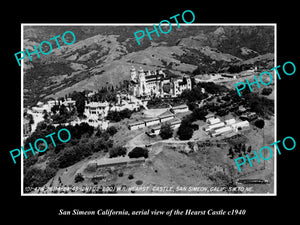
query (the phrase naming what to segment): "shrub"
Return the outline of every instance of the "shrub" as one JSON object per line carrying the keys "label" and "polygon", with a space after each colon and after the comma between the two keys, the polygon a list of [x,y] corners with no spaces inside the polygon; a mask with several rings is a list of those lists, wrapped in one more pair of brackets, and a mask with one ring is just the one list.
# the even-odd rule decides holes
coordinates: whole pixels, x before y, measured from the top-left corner
{"label": "shrub", "polygon": [[132,111],[128,109],[124,109],[124,110],[118,112],[116,111],[110,111],[108,112],[107,119],[112,121],[117,122],[121,121],[121,120],[126,118],[130,118],[132,113],[133,113]]}
{"label": "shrub", "polygon": [[109,157],[112,158],[120,156],[125,156],[127,152],[126,148],[124,147],[119,146],[114,148],[109,149]]}
{"label": "shrub", "polygon": [[137,158],[141,157],[148,158],[148,150],[144,148],[139,147],[135,147],[133,150],[128,153],[128,156],[131,158]]}
{"label": "shrub", "polygon": [[130,180],[134,178],[135,177],[131,174],[128,176],[128,180],[129,178]]}
{"label": "shrub", "polygon": [[273,90],[271,89],[273,88],[264,88],[261,93],[262,95],[266,95],[266,96],[271,94]]}
{"label": "shrub", "polygon": [[136,183],[138,185],[142,185],[143,183],[143,181],[141,180],[137,180]]}
{"label": "shrub", "polygon": [[257,119],[259,120],[256,120],[254,124],[255,124],[255,126],[261,129],[263,128],[265,124],[264,120],[261,119]]}
{"label": "shrub", "polygon": [[111,127],[107,127],[109,128],[105,131],[107,132],[112,136],[118,132],[116,131],[118,131],[116,127],[112,126]]}
{"label": "shrub", "polygon": [[171,123],[165,123],[161,125],[161,127],[159,135],[160,135],[162,139],[168,139],[172,137],[173,135],[173,130],[170,124]]}
{"label": "shrub", "polygon": [[75,183],[82,182],[84,179],[81,173],[77,173],[79,174],[76,174],[75,179],[74,177]]}

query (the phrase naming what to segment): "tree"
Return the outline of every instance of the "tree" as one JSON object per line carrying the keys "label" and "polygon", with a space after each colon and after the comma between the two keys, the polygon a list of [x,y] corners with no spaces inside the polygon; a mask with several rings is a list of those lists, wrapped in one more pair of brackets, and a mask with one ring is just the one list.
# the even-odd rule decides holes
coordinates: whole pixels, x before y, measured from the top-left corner
{"label": "tree", "polygon": [[241,153],[242,151],[245,155],[246,151],[246,145],[244,144],[242,144],[241,149]]}
{"label": "tree", "polygon": [[57,111],[59,111],[59,105],[55,105],[51,108],[51,112],[54,114],[56,114]]}
{"label": "tree", "polygon": [[192,116],[194,121],[197,120],[203,120],[203,122],[206,118],[205,117],[208,113],[205,109],[201,108],[195,108],[193,111]]}
{"label": "tree", "polygon": [[62,115],[67,115],[68,113],[67,107],[65,105],[61,105],[59,108],[59,113],[62,117]]}
{"label": "tree", "polygon": [[228,155],[230,155],[230,158],[233,159],[234,155],[234,153],[232,147],[230,147],[229,150]]}
{"label": "tree", "polygon": [[177,134],[180,140],[188,140],[192,137],[193,133],[193,128],[191,127],[191,123],[187,122],[185,122],[184,119],[181,123],[180,128],[179,126]]}
{"label": "tree", "polygon": [[118,131],[116,127],[112,126],[110,127],[108,127],[106,131],[108,133],[110,133],[108,134],[112,136],[117,133],[117,131]]}
{"label": "tree", "polygon": [[127,152],[126,148],[124,147],[119,146],[114,148],[109,149],[109,157],[112,158],[120,156],[125,156]]}
{"label": "tree", "polygon": [[83,92],[76,92],[76,91],[72,93],[71,92],[70,97],[74,100],[75,100],[76,103],[75,104],[78,114],[79,117],[82,117],[84,112],[85,106],[85,93]]}
{"label": "tree", "polygon": [[30,114],[25,115],[27,116],[27,119],[29,119],[29,123],[30,125],[34,124],[34,121],[33,116],[34,115]]}
{"label": "tree", "polygon": [[168,139],[172,137],[173,135],[173,130],[170,124],[171,123],[165,123],[161,125],[161,127],[159,135],[160,135],[162,139]]}
{"label": "tree", "polygon": [[84,180],[83,175],[81,173],[77,173],[79,174],[76,174],[75,179],[74,177],[75,183],[80,182]]}
{"label": "tree", "polygon": [[[264,129],[263,129],[265,125],[265,123],[263,119],[260,119],[256,120],[254,124],[256,124],[254,125],[262,130],[263,142],[263,147],[264,145]],[[264,161],[264,169],[265,167],[265,159]],[[265,150],[264,152],[264,159],[265,157]]]}
{"label": "tree", "polygon": [[263,129],[265,124],[264,120],[263,119],[260,119],[256,120],[254,124],[255,124],[255,126],[261,129]]}
{"label": "tree", "polygon": [[248,155],[251,151],[252,149],[252,146],[250,145],[247,150]]}
{"label": "tree", "polygon": [[135,147],[133,150],[128,153],[128,156],[131,158],[137,158],[141,157],[148,158],[148,150],[144,148],[139,147]]}
{"label": "tree", "polygon": [[48,121],[49,117],[49,116],[46,110],[43,110],[43,117],[45,121]]}

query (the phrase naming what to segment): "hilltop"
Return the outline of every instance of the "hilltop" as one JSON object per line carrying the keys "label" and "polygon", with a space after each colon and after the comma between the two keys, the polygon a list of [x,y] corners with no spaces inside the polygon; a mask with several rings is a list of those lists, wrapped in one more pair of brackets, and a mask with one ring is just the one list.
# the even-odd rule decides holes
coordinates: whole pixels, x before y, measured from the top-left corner
{"label": "hilltop", "polygon": [[173,32],[153,38],[152,42],[146,38],[142,39],[140,47],[136,42],[133,35],[134,32],[144,28],[139,26],[24,26],[24,46],[29,49],[41,42],[69,30],[76,34],[76,42],[68,46],[61,43],[62,49],[54,49],[50,55],[41,55],[41,58],[33,57],[33,61],[25,60],[24,85],[24,106],[33,105],[44,98],[60,97],[74,91],[95,90],[108,85],[118,86],[124,80],[129,79],[129,68],[133,66],[138,67],[142,66],[144,70],[153,70],[161,68],[177,75],[191,75],[199,67],[205,70],[213,68],[221,70],[233,64],[255,64],[260,60],[260,56],[268,54],[272,55],[274,51],[274,34],[272,26],[221,26],[183,26],[179,29],[174,27]]}

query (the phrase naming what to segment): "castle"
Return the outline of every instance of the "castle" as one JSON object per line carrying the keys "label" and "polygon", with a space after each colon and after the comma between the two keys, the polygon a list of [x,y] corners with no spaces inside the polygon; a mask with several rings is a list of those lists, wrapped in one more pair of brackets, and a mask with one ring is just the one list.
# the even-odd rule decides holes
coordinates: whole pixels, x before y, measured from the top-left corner
{"label": "castle", "polygon": [[182,93],[185,89],[191,90],[192,88],[191,80],[189,77],[175,78],[167,78],[165,73],[161,70],[152,71],[148,71],[147,74],[144,71],[141,66],[137,72],[133,66],[130,70],[131,79],[130,84],[130,88],[131,94],[137,97],[147,96],[156,97],[176,97]]}

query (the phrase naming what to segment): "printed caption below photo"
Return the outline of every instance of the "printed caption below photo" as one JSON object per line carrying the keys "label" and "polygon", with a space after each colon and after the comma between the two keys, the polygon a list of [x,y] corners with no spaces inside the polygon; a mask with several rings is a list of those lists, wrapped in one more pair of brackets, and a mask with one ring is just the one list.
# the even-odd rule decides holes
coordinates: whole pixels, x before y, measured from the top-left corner
{"label": "printed caption below photo", "polygon": [[153,209],[131,210],[133,211],[122,209],[124,210],[105,209],[89,210],[85,210],[73,209],[71,210],[61,209],[57,212],[59,216],[104,216],[108,217],[117,216],[169,216],[167,217],[174,216],[243,216],[247,214],[247,209],[232,209],[228,210],[220,209],[211,209],[203,210],[187,209],[183,210],[179,209],[175,209],[163,210]]}

